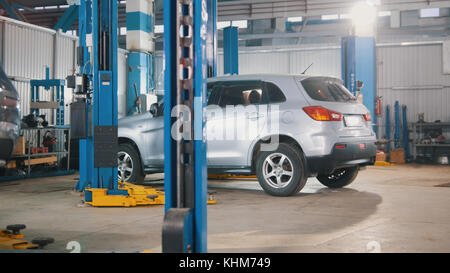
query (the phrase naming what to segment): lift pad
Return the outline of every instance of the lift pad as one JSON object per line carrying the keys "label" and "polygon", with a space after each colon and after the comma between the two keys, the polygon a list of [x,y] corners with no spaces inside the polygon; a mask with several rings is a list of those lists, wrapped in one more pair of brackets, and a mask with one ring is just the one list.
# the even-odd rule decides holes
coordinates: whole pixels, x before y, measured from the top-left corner
{"label": "lift pad", "polygon": [[30,242],[23,240],[24,235],[19,231],[27,227],[24,225],[9,225],[6,230],[0,230],[0,249],[28,250],[29,249],[41,249],[45,246],[49,244],[54,242],[54,238],[36,238]]}
{"label": "lift pad", "polygon": [[131,207],[147,205],[163,205],[165,200],[164,192],[148,186],[141,186],[119,181],[119,188],[117,191],[113,191],[106,189],[98,189],[86,188],[85,203],[95,207]]}
{"label": "lift pad", "polygon": [[[95,207],[130,207],[150,205],[165,205],[165,197],[164,192],[149,186],[141,186],[119,181],[118,185],[120,190],[114,191],[106,189],[98,189],[86,188],[85,203]],[[216,204],[214,192],[209,192],[208,197],[207,204]]]}

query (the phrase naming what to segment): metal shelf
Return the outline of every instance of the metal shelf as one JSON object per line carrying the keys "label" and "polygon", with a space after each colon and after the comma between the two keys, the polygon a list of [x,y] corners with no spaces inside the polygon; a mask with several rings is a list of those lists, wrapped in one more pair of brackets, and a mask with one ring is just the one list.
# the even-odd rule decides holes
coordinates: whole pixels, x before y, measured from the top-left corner
{"label": "metal shelf", "polygon": [[14,159],[18,158],[22,158],[31,157],[31,158],[36,157],[45,156],[60,155],[69,154],[69,152],[67,151],[62,151],[64,152],[60,152],[44,153],[28,154],[12,156],[11,158]]}
{"label": "metal shelf", "polygon": [[415,144],[415,146],[420,147],[450,147],[450,144]]}
{"label": "metal shelf", "polygon": [[[433,148],[433,152],[433,153],[437,152],[434,149],[443,148],[450,148],[450,143],[440,144],[435,143],[433,144],[419,144],[420,140],[424,137],[424,130],[433,130],[433,128],[450,128],[450,122],[431,122],[429,123],[411,123],[410,126],[412,126],[413,142],[412,140],[413,154],[414,159],[417,159],[417,156],[425,154],[422,152],[427,148]],[[418,152],[419,147],[422,149]],[[444,130],[447,131],[449,130]]]}
{"label": "metal shelf", "polygon": [[[10,158],[15,159],[22,159],[29,163],[25,166],[27,167],[27,176],[30,176],[31,172],[31,167],[30,163],[32,158],[36,158],[52,156],[57,156],[59,161],[62,157],[62,156],[67,155],[67,171],[69,171],[70,157],[70,127],[55,127],[33,128],[22,128],[21,130],[24,134],[27,143],[33,143],[39,147],[41,142],[41,137],[43,137],[39,131],[49,131],[60,132],[54,135],[57,139],[57,144],[53,147],[58,151],[46,153],[39,153],[31,154],[30,152],[32,147],[28,147],[28,153],[20,155],[15,155]],[[68,138],[67,144],[66,142],[66,138],[65,139],[66,134]],[[67,145],[67,149],[64,147]]]}

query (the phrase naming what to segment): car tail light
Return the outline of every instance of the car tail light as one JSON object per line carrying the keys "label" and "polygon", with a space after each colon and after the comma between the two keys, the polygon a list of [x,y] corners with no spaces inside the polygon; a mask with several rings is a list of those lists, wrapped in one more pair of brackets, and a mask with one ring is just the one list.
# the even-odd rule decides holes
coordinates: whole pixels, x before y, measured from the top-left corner
{"label": "car tail light", "polygon": [[335,148],[338,149],[345,149],[346,147],[346,145],[344,144],[339,144],[335,145]]}
{"label": "car tail light", "polygon": [[9,97],[4,97],[1,101],[1,106],[10,107],[16,107],[17,105],[17,100],[8,98]]}
{"label": "car tail light", "polygon": [[365,121],[369,122],[372,121],[371,113],[369,112],[363,115],[363,116],[365,120]]}
{"label": "car tail light", "polygon": [[359,148],[361,149],[365,149],[366,147],[366,145],[364,144],[359,144]]}
{"label": "car tail light", "polygon": [[303,110],[313,119],[319,121],[342,121],[342,114],[325,108],[320,106],[312,106],[310,107],[304,107]]}

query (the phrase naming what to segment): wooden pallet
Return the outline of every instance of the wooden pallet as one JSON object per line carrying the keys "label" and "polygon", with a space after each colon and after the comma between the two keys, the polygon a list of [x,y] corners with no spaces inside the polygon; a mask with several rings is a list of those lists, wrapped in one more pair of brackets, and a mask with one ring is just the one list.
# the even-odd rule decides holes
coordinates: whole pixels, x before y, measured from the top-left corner
{"label": "wooden pallet", "polygon": [[48,164],[53,164],[58,161],[57,156],[48,156],[50,157],[34,158],[33,158],[29,160],[28,159],[24,161],[24,164],[27,165],[31,165]]}

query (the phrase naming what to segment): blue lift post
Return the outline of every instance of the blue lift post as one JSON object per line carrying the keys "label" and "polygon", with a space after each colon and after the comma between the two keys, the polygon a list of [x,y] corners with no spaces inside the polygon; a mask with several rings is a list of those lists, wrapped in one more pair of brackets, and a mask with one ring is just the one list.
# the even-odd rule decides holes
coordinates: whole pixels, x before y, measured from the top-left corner
{"label": "blue lift post", "polygon": [[400,148],[401,130],[400,108],[398,100],[395,102],[394,111],[395,122],[394,141],[394,146],[396,149]]}
{"label": "blue lift post", "polygon": [[[78,61],[78,65],[80,68],[79,73],[80,75],[91,75],[91,54],[89,51],[87,41],[87,36],[92,34],[92,1],[90,0],[80,1],[78,22],[79,26],[79,42]],[[92,137],[89,137],[89,132],[85,139],[80,139],[79,144],[79,181],[75,189],[78,191],[84,191],[92,179],[93,172],[92,171],[93,157],[94,159]],[[85,114],[86,119],[84,122],[84,126],[88,132],[89,131],[90,123],[89,125],[91,102],[87,98],[85,101],[86,105]],[[91,81],[91,76],[87,79]]]}
{"label": "blue lift post", "polygon": [[238,28],[231,26],[224,28],[223,33],[224,39],[223,37],[224,43],[224,74],[237,75],[239,74],[239,69],[238,46]]}
{"label": "blue lift post", "polygon": [[[201,253],[207,251],[207,174],[206,151],[205,118],[204,109],[206,105],[206,78],[208,74],[207,55],[207,35],[215,35],[207,33],[208,13],[208,0],[177,0],[175,1],[164,1],[165,57],[164,134],[164,148],[165,154],[164,161],[165,183],[165,214],[162,240],[163,252],[192,252]],[[173,124],[182,117],[190,125],[194,132],[184,134],[178,139],[174,139],[171,133]],[[172,109],[182,106],[190,110],[182,112],[175,111],[177,115],[172,116]]]}
{"label": "blue lift post", "polygon": [[385,138],[388,140],[387,145],[387,153],[389,153],[391,149],[391,130],[390,111],[391,113],[389,104],[388,106],[387,104],[386,109],[385,127]]}
{"label": "blue lift post", "polygon": [[[126,195],[128,192],[118,190],[117,156],[117,127],[118,123],[117,94],[117,52],[118,48],[117,1],[111,0],[94,0],[90,1],[81,1],[80,10],[80,33],[86,36],[80,36],[80,45],[84,53],[91,52],[87,56],[83,56],[84,62],[81,73],[89,76],[92,89],[86,96],[88,107],[87,113],[91,116],[86,119],[88,136],[85,142],[80,144],[80,160],[87,158],[87,162],[80,162],[80,179],[76,189],[83,190],[89,185],[94,189],[108,189],[107,195]],[[90,191],[86,191],[85,198],[86,202],[91,201]],[[88,63],[91,68],[88,75],[86,69]],[[82,175],[81,168],[85,168]]]}
{"label": "blue lift post", "polygon": [[376,56],[375,39],[372,37],[365,37],[349,36],[342,39],[341,47],[342,53],[342,78],[344,81],[344,85],[356,96],[357,89],[356,82],[360,81],[364,83],[364,87],[360,90],[363,96],[363,103],[369,110],[373,118],[375,118],[376,82]]}
{"label": "blue lift post", "polygon": [[405,154],[406,160],[408,160],[410,159],[409,148],[409,130],[407,120],[407,107],[408,106],[404,105],[402,107],[402,113],[403,131],[403,143]]}

